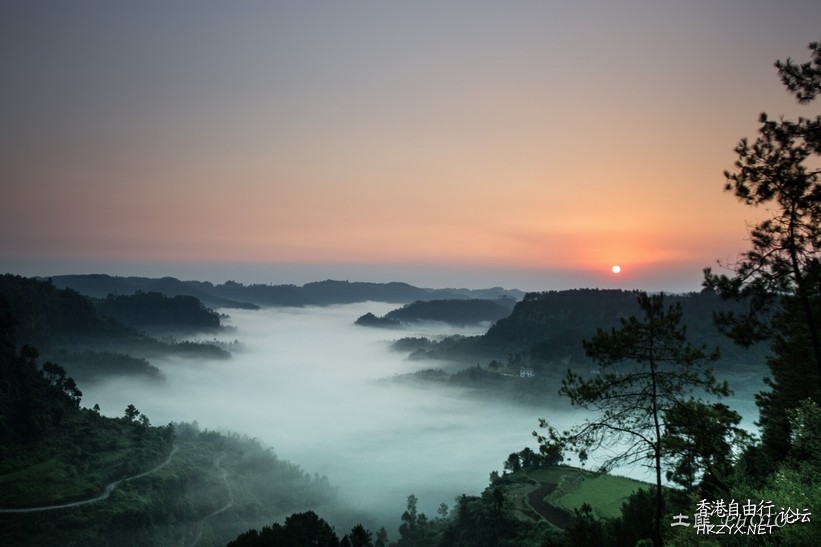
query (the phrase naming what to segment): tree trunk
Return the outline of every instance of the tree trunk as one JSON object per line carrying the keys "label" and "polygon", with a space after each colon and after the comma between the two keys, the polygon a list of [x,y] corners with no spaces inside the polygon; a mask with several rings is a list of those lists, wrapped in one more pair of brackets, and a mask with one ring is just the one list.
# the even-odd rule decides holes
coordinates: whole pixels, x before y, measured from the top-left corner
{"label": "tree trunk", "polygon": [[803,275],[798,256],[798,250],[795,245],[795,214],[793,209],[790,218],[789,232],[791,244],[789,250],[790,257],[793,274],[796,285],[796,294],[801,304],[805,318],[805,321],[813,350],[814,356],[816,377],[815,388],[816,394],[821,386],[821,346],[821,342],[806,284],[806,280]]}
{"label": "tree trunk", "polygon": [[[664,504],[661,477],[661,436],[659,418],[657,387],[656,368],[655,360],[650,358],[650,365],[652,385],[652,409],[655,433],[655,441],[653,446],[656,477],[656,502],[653,531],[653,543],[654,547],[662,547],[661,521],[664,509]],[[651,347],[653,341],[651,336]]]}

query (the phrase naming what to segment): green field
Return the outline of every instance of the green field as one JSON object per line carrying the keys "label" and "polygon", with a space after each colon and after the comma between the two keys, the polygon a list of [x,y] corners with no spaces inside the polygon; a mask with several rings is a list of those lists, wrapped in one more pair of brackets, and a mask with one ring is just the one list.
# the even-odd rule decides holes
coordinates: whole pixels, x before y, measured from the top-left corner
{"label": "green field", "polygon": [[555,484],[556,488],[545,497],[544,501],[550,504],[571,512],[586,503],[592,507],[594,514],[601,518],[610,518],[619,516],[621,512],[621,504],[634,492],[642,488],[648,488],[652,486],[648,483],[615,475],[595,473],[576,468],[558,466],[526,472],[528,477],[542,484]]}

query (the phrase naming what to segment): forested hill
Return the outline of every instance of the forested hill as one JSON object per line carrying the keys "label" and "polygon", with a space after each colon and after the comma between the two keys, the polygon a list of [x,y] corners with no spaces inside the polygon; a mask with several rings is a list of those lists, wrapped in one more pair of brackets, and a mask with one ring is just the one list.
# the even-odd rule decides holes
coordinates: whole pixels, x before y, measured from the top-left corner
{"label": "forested hill", "polygon": [[206,307],[196,297],[185,295],[168,297],[158,292],[147,292],[138,291],[132,295],[116,295],[109,294],[106,298],[95,301],[96,308],[101,315],[112,318],[122,323],[142,328],[155,329],[168,329],[180,331],[189,330],[215,330],[221,327],[219,314]]}
{"label": "forested hill", "polygon": [[159,340],[144,333],[143,329],[150,328],[158,334],[205,331],[212,332],[220,327],[220,317],[192,297],[166,297],[157,293],[138,293],[134,295],[97,299],[84,296],[71,289],[59,289],[52,282],[6,274],[0,277],[0,295],[15,318],[14,334],[18,344],[37,346],[46,358],[57,360],[76,378],[86,380],[114,374],[139,374],[159,378],[161,372],[147,360],[166,355],[190,357],[226,358],[231,356],[225,349],[211,343],[200,342]]}
{"label": "forested hill", "polygon": [[177,331],[210,331],[221,327],[219,315],[192,296],[168,297],[156,292],[148,293],[138,291],[132,295],[110,295],[104,299],[91,298],[80,294],[75,290],[57,288],[52,282],[6,274],[0,277],[0,293],[7,301],[11,311],[17,319],[16,336],[20,342],[46,347],[62,339],[84,337],[100,338],[105,337],[132,336],[134,332],[128,327],[167,329]]}
{"label": "forested hill", "polygon": [[243,530],[271,522],[305,507],[329,508],[336,495],[326,477],[310,476],[296,465],[278,458],[272,451],[251,438],[200,430],[195,424],[169,424],[157,427],[132,404],[123,409],[103,409],[121,415],[115,418],[103,416],[96,404],[93,409],[81,407],[81,388],[60,365],[39,359],[37,350],[25,344],[18,351],[14,335],[15,320],[4,297],[0,296],[0,546],[62,546],[66,545],[140,547],[148,545],[224,545]]}
{"label": "forested hill", "polygon": [[[502,358],[518,355],[521,359],[542,362],[562,360],[578,361],[584,358],[583,340],[591,338],[599,328],[607,330],[620,325],[620,320],[639,313],[637,302],[638,291],[590,289],[528,293],[514,308],[510,315],[499,320],[482,336],[448,340],[442,344],[430,343],[416,353],[416,357],[475,359],[480,356]],[[713,318],[715,312],[729,309],[733,306],[710,291],[681,295],[666,295],[667,305],[681,304],[683,312],[683,323],[687,328],[688,338],[696,345],[718,346],[726,359],[749,358],[750,354],[732,343],[717,331]]]}
{"label": "forested hill", "polygon": [[109,294],[118,295],[130,295],[139,291],[146,292],[156,292],[168,296],[193,296],[207,306],[212,307],[256,309],[255,305],[248,302],[241,302],[222,297],[209,290],[214,287],[209,283],[204,283],[193,281],[183,281],[170,277],[157,278],[112,276],[103,274],[89,274],[85,275],[68,275],[54,276],[50,278],[56,287],[72,289],[84,295],[99,298],[106,298]]}
{"label": "forested hill", "polygon": [[125,334],[125,328],[121,325],[105,321],[98,313],[90,299],[72,290],[60,290],[50,282],[6,274],[0,277],[0,296],[6,300],[10,311],[16,319],[15,324],[15,336],[20,344],[29,344],[44,348],[63,338],[71,338]]}
{"label": "forested hill", "polygon": [[361,317],[355,322],[360,325],[393,328],[409,323],[429,321],[443,322],[455,325],[473,325],[496,321],[510,314],[517,302],[511,297],[503,297],[495,299],[456,299],[417,301],[389,312],[380,318],[375,316],[371,313]]}
{"label": "forested hill", "polygon": [[231,308],[255,308],[259,306],[286,306],[327,305],[374,301],[402,304],[418,301],[453,299],[495,299],[508,296],[518,301],[524,295],[522,291],[497,287],[477,290],[460,288],[438,289],[421,288],[401,282],[378,283],[329,280],[299,285],[244,284],[231,281],[221,284],[199,281],[183,281],[169,277],[158,279],[142,277],[120,277],[101,274],[87,275],[67,275],[50,277],[58,288],[70,288],[88,296],[105,297],[109,294],[128,295],[138,291],[149,292],[159,292],[168,296],[187,295],[194,296],[208,306]]}

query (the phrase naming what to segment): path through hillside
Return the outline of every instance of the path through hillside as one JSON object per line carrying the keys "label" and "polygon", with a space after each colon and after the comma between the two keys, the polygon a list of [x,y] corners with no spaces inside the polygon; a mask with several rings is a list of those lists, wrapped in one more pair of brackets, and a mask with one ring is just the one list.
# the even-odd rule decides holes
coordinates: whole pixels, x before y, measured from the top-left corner
{"label": "path through hillside", "polygon": [[107,499],[110,495],[117,487],[121,483],[137,479],[153,473],[169,464],[174,454],[179,450],[175,444],[171,452],[165,460],[154,468],[139,474],[114,481],[108,484],[101,495],[89,499],[61,504],[27,508],[0,509],[0,513],[21,513],[45,511],[74,507],[98,502]]}
{"label": "path through hillside", "polygon": [[541,484],[527,495],[528,504],[535,511],[552,524],[562,529],[568,529],[573,523],[573,517],[571,513],[545,502],[545,497],[555,490],[557,486],[554,482],[547,484]]}
{"label": "path through hillside", "polygon": [[544,501],[545,497],[556,489],[557,483],[540,483],[531,479],[514,489],[509,489],[514,508],[527,520],[536,520],[543,519],[562,529],[566,529],[572,525],[573,517],[571,513]]}
{"label": "path through hillside", "polygon": [[224,457],[224,454],[214,459],[214,464],[220,471],[221,478],[228,494],[228,500],[226,504],[199,520],[194,526],[195,530],[193,539],[190,545],[192,547],[196,546],[202,538],[203,526],[205,521],[210,518],[225,511],[233,506],[234,500],[230,486],[227,480],[227,470],[221,466],[221,462]]}

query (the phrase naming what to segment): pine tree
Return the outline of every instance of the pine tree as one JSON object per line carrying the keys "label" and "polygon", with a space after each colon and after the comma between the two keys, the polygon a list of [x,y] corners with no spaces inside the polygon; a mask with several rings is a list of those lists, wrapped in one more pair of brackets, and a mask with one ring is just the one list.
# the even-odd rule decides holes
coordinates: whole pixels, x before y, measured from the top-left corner
{"label": "pine tree", "polygon": [[[772,376],[767,381],[771,390],[758,396],[763,453],[774,462],[783,459],[790,450],[790,433],[788,412],[806,398],[821,401],[821,211],[821,170],[817,167],[821,154],[821,117],[773,120],[761,113],[759,133],[754,143],[742,138],[735,150],[738,157],[733,171],[725,171],[725,190],[732,192],[745,205],[767,207],[771,215],[751,229],[751,248],[743,253],[738,263],[731,267],[733,275],[716,275],[706,268],[704,284],[726,298],[742,300],[749,306],[746,314],[723,313],[717,316],[718,323],[733,339],[745,346],[758,341],[769,341],[772,353],[768,363]],[[810,43],[811,61],[799,65],[789,59],[775,63],[783,83],[802,105],[810,103],[821,93],[821,42]]]}
{"label": "pine tree", "polygon": [[593,411],[594,416],[581,425],[560,433],[542,419],[541,426],[548,429],[548,435],[537,435],[543,451],[555,450],[557,446],[576,452],[583,463],[598,448],[613,454],[601,466],[605,470],[617,464],[649,461],[656,478],[653,545],[662,546],[661,519],[665,509],[662,488],[662,462],[665,454],[662,439],[666,429],[665,416],[696,390],[706,394],[727,395],[729,391],[726,384],[717,382],[707,364],[718,358],[718,352],[694,347],[686,340],[684,327],[680,325],[682,313],[680,305],[665,307],[663,295],[649,296],[643,293],[637,299],[644,317],[623,319],[620,327],[609,332],[599,329],[596,335],[584,344],[587,355],[598,362],[599,372],[586,379],[570,370],[562,382],[561,394],[569,397],[574,406]]}

